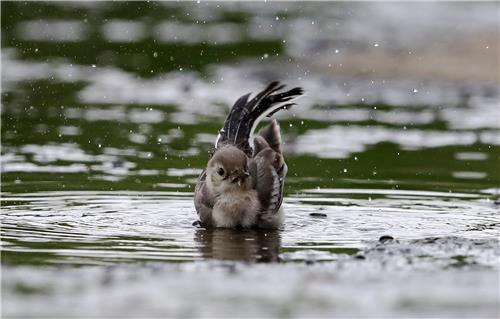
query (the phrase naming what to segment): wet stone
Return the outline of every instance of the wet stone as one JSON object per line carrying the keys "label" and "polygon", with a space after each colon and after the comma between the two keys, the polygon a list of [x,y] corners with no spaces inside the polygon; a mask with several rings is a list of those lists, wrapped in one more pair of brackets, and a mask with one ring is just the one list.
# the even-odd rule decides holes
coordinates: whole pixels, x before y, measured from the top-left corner
{"label": "wet stone", "polygon": [[192,225],[193,226],[198,227],[196,228],[201,228],[201,224],[200,221],[197,220],[193,222]]}
{"label": "wet stone", "polygon": [[327,214],[325,213],[319,213],[316,212],[308,214],[312,217],[322,218],[326,218],[327,216]]}
{"label": "wet stone", "polygon": [[384,235],[380,237],[379,240],[380,243],[385,244],[392,242],[395,239],[392,236],[388,235]]}

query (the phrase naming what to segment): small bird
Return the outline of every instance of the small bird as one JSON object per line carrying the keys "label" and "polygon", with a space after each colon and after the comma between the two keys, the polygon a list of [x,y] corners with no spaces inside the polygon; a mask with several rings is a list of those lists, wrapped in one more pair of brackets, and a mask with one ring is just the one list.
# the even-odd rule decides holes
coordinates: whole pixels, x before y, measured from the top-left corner
{"label": "small bird", "polygon": [[280,129],[277,121],[273,119],[270,124],[263,128],[254,139],[253,135],[256,127],[263,118],[271,115],[278,111],[295,105],[292,101],[303,94],[303,88],[297,87],[282,93],[285,86],[277,82],[273,82],[249,101],[250,93],[241,97],[235,102],[220,131],[215,143],[215,148],[205,170],[201,173],[195,188],[194,202],[200,224],[205,227],[238,228],[261,228],[274,229],[279,227],[283,221],[283,213],[280,209],[282,203],[284,179],[287,172],[287,167],[282,154]]}

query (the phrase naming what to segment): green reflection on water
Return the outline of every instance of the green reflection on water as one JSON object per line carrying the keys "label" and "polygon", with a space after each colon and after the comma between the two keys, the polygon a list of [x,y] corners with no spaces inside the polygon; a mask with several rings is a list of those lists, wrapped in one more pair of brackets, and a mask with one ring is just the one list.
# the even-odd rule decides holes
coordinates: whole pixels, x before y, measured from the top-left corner
{"label": "green reflection on water", "polygon": [[[146,26],[165,19],[169,21],[194,23],[195,21],[178,8],[164,6],[157,3],[142,3],[130,2],[109,4],[104,3],[96,8],[76,8],[57,6],[47,3],[2,2],[2,47],[18,48],[17,53],[22,59],[37,60],[50,60],[61,58],[80,64],[103,66],[112,66],[147,77],[175,70],[190,70],[203,71],[208,64],[227,62],[247,57],[261,56],[265,54],[278,54],[282,52],[283,42],[276,40],[263,40],[243,38],[236,42],[227,43],[207,42],[187,44],[183,43],[163,43],[155,39],[156,33],[148,34],[142,40],[129,43],[112,43],[102,37],[101,28],[103,21],[115,19],[142,21]],[[31,20],[35,21],[40,18],[50,21],[61,19],[83,22],[87,30],[84,40],[68,42],[48,42],[20,39],[17,28],[20,22]],[[231,22],[243,24],[246,20],[243,15],[226,14],[209,23]]]}

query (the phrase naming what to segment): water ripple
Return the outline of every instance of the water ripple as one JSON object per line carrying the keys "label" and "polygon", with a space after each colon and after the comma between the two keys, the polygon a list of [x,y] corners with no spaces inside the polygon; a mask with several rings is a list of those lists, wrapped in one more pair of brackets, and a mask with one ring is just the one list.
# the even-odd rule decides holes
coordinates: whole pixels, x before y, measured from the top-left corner
{"label": "water ripple", "polygon": [[[459,235],[465,238],[495,239],[500,226],[496,221],[494,204],[488,201],[486,195],[433,192],[355,189],[324,189],[320,190],[304,190],[303,195],[287,197],[284,206],[287,218],[283,229],[278,231],[259,231],[207,230],[191,226],[196,217],[190,193],[164,192],[46,192],[23,194],[2,194],[2,235],[5,260],[9,261],[32,262],[36,260],[47,263],[69,262],[76,263],[100,262],[154,260],[177,261],[190,261],[208,258],[238,260],[252,260],[273,261],[305,258],[310,255],[324,260],[337,259],[336,255],[353,254],[383,235],[388,234],[401,240],[412,240],[434,236],[438,237]],[[374,196],[366,198],[345,198],[346,193]],[[307,253],[310,249],[325,252],[326,256],[320,257]]]}

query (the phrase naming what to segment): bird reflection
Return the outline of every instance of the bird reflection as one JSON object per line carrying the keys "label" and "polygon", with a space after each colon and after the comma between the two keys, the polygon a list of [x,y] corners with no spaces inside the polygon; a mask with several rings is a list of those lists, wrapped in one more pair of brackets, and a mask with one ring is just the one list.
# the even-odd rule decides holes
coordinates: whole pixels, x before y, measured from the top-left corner
{"label": "bird reflection", "polygon": [[279,262],[279,254],[281,242],[280,234],[278,230],[252,230],[217,229],[209,229],[199,228],[195,234],[195,240],[199,245],[199,249],[203,257],[209,259],[254,262]]}

